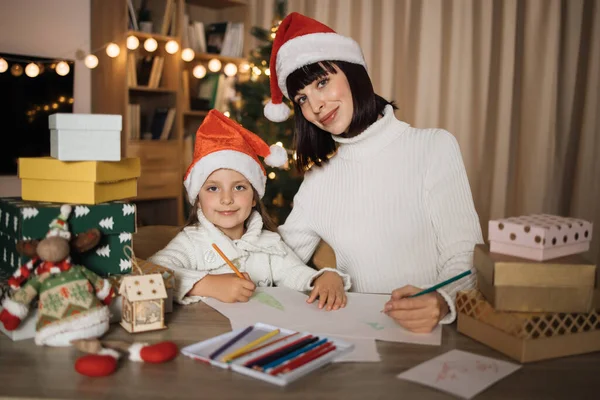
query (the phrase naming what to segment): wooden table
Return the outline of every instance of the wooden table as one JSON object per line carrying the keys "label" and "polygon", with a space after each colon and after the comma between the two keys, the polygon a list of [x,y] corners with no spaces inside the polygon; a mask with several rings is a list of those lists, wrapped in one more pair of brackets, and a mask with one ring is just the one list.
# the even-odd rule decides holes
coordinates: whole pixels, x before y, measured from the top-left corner
{"label": "wooden table", "polygon": [[[169,363],[155,365],[132,362],[125,358],[121,360],[117,371],[112,376],[101,378],[89,378],[77,374],[73,368],[75,360],[83,354],[72,348],[37,347],[31,340],[13,342],[0,333],[0,397],[92,399],[261,399],[345,399],[369,400],[384,399],[453,399],[450,395],[413,383],[397,379],[397,374],[452,349],[459,349],[509,361],[507,357],[457,332],[455,325],[444,326],[442,346],[409,345],[400,343],[378,342],[378,349],[382,357],[381,363],[347,363],[331,364],[283,388],[239,374],[206,365],[181,355]],[[523,365],[521,369],[479,395],[476,399],[597,399],[600,395],[600,352]],[[153,343],[163,340],[172,340],[181,347],[230,331],[228,320],[208,306],[200,303],[183,307],[178,306],[165,318],[169,328],[165,330],[131,335],[115,323],[105,338],[132,341],[145,341]]]}

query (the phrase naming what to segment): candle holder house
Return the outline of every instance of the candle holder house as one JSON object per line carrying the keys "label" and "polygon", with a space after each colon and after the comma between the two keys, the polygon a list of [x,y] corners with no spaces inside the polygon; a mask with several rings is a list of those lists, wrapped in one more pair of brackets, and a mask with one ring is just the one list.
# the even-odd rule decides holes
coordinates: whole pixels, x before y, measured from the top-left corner
{"label": "candle holder house", "polygon": [[164,322],[165,306],[164,302],[167,297],[165,285],[161,274],[150,274],[148,275],[135,275],[124,277],[121,282],[119,292],[122,296],[122,313],[121,326],[128,331],[132,333],[142,332],[155,330],[166,329]]}

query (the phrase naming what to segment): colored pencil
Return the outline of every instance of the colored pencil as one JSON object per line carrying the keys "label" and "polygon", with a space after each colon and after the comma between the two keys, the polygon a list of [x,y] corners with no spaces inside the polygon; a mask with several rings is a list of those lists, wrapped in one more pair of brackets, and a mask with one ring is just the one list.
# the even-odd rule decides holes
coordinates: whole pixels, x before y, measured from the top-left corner
{"label": "colored pencil", "polygon": [[305,365],[316,359],[321,357],[330,352],[335,350],[336,346],[332,345],[327,347],[322,348],[320,351],[310,354],[306,354],[306,357],[299,359],[293,361],[287,365],[285,367],[280,373],[288,373]]}
{"label": "colored pencil", "polygon": [[220,354],[239,340],[253,329],[252,325],[246,328],[228,341],[223,345],[221,346],[211,354],[210,354],[209,358],[212,359],[216,358]]}
{"label": "colored pencil", "polygon": [[226,256],[214,242],[212,246],[222,258],[229,266],[235,273],[239,278],[246,279],[241,273],[238,269]]}
{"label": "colored pencil", "polygon": [[296,358],[288,362],[270,370],[268,374],[276,375],[288,369],[295,364],[300,363],[305,359],[311,358],[314,354],[318,354],[328,348],[333,346],[333,342],[327,342],[315,348],[314,348],[308,352],[303,354]]}
{"label": "colored pencil", "polygon": [[280,358],[262,366],[263,370],[265,370],[276,367],[288,361],[293,359],[298,356],[307,352],[327,342],[327,338],[325,338],[311,344],[307,345]]}
{"label": "colored pencil", "polygon": [[254,367],[261,367],[266,364],[271,362],[315,341],[319,340],[319,338],[310,336],[311,337],[306,337],[291,343],[273,351],[268,353],[265,355],[252,362],[248,362],[244,364],[247,367],[253,368]]}
{"label": "colored pencil", "polygon": [[419,296],[436,291],[438,289],[449,284],[466,276],[470,274],[471,274],[471,270],[468,270],[464,272],[446,280],[431,287],[427,289],[421,291],[415,294],[408,296],[408,298],[418,297]]}
{"label": "colored pencil", "polygon": [[304,341],[310,338],[312,338],[312,335],[307,335],[303,337],[302,337],[284,345],[276,348],[266,353],[249,360],[244,363],[244,366],[248,367],[252,364],[280,351],[288,346],[292,346],[296,344]]}
{"label": "colored pencil", "polygon": [[235,351],[223,357],[222,362],[228,362],[238,357],[242,354],[272,337],[280,333],[280,329],[276,329],[271,331],[255,340],[242,347]]}
{"label": "colored pencil", "polygon": [[295,332],[280,338],[264,344],[258,347],[254,348],[251,349],[241,354],[234,358],[239,358],[247,355],[260,350],[264,348],[268,347],[274,344],[288,339],[300,333],[301,332]]}

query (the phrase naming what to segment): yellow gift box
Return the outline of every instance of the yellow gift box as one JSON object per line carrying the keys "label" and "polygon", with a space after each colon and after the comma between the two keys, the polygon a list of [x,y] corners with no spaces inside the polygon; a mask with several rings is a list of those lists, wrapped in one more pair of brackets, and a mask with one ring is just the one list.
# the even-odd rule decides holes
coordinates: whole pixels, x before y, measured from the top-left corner
{"label": "yellow gift box", "polygon": [[125,158],[118,162],[96,161],[87,161],[65,162],[49,157],[38,157],[36,158],[19,158],[19,176],[21,180],[22,198],[26,200],[54,202],[60,203],[97,204],[110,201],[137,197],[137,179],[141,174],[140,158]]}

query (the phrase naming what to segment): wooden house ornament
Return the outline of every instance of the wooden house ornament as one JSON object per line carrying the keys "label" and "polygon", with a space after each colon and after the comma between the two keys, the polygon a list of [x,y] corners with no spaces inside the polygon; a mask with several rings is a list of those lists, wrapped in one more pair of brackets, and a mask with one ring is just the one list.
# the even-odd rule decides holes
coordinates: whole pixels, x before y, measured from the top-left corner
{"label": "wooden house ornament", "polygon": [[128,331],[132,333],[164,329],[166,328],[164,321],[164,301],[167,297],[164,281],[161,274],[149,274],[147,275],[132,275],[123,278],[120,285],[119,292],[122,297],[122,314],[121,325]]}

